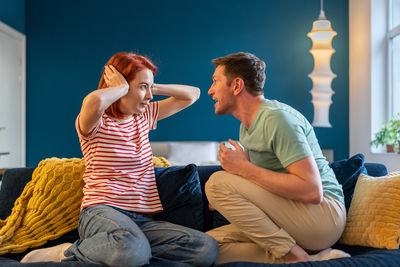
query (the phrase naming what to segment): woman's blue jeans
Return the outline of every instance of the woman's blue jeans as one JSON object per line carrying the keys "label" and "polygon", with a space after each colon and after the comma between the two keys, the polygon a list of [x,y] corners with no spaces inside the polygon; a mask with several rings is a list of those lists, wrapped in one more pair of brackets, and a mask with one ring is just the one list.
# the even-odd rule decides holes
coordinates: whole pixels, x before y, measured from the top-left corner
{"label": "woman's blue jeans", "polygon": [[66,260],[73,258],[79,259],[79,261],[125,267],[130,266],[140,266],[149,263],[150,259],[155,260],[161,260],[176,261],[198,266],[209,266],[213,264],[217,257],[218,251],[218,246],[216,241],[211,237],[199,231],[182,226],[162,221],[154,221],[151,215],[126,211],[105,205],[95,205],[84,208],[80,214],[78,230],[81,238],[65,251]]}

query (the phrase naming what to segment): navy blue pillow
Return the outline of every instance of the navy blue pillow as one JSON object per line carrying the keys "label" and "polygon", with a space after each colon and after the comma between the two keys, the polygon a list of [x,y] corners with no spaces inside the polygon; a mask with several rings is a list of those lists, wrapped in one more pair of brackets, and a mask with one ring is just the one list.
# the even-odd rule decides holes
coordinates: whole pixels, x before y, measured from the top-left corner
{"label": "navy blue pillow", "polygon": [[369,176],[378,177],[382,176],[386,176],[388,173],[388,171],[385,165],[380,163],[365,163],[364,165],[366,168]]}
{"label": "navy blue pillow", "polygon": [[166,221],[199,230],[200,232],[203,228],[203,216],[202,212],[203,204],[202,194],[199,177],[196,165],[191,164],[186,166],[160,167],[155,167],[155,172],[157,185],[160,197],[163,207],[163,211],[154,215],[154,220],[159,220]]}
{"label": "navy blue pillow", "polygon": [[348,211],[352,200],[355,187],[358,178],[361,173],[368,175],[367,169],[365,168],[364,163],[365,158],[363,154],[357,154],[351,157],[351,158],[331,163],[330,166],[333,170],[339,183],[342,185],[343,189],[345,204],[347,212]]}
{"label": "navy blue pillow", "polygon": [[0,191],[0,219],[4,220],[10,215],[13,207],[14,203],[21,194],[25,186],[31,179],[32,174],[35,168],[14,168],[12,169],[8,169],[4,174],[2,179],[2,183]]}

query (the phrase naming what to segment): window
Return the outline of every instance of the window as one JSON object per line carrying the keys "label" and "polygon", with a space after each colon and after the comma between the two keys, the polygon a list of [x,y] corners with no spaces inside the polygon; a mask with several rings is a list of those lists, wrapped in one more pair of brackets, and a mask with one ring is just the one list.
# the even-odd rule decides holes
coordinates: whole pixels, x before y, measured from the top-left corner
{"label": "window", "polygon": [[389,95],[389,108],[388,112],[390,118],[400,112],[400,0],[389,0],[388,10],[389,18],[388,27],[389,25],[388,36],[388,56],[389,72],[388,70],[389,78],[388,83]]}
{"label": "window", "polygon": [[[349,119],[350,141],[349,154],[354,155],[358,153],[364,154],[366,162],[377,162],[385,164],[389,171],[394,171],[399,170],[400,162],[400,155],[393,153],[380,153],[371,150],[369,143],[372,139],[374,135],[389,119],[390,115],[387,108],[389,106],[400,105],[399,100],[393,105],[387,101],[391,98],[388,95],[389,81],[388,77],[389,69],[388,57],[389,51],[388,25],[389,9],[393,14],[391,16],[399,16],[398,0],[359,0],[349,0],[349,62],[350,114]],[[396,11],[393,6],[394,6],[397,1]],[[397,63],[400,57],[397,53]],[[399,76],[399,68],[396,75]],[[397,69],[400,64],[396,63]]]}

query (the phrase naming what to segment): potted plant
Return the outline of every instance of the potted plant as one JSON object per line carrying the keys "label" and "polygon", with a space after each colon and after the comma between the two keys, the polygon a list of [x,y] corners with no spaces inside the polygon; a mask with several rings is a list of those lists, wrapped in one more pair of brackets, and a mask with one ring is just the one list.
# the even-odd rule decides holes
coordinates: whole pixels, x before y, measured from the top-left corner
{"label": "potted plant", "polygon": [[389,120],[389,122],[382,126],[382,128],[375,134],[375,138],[370,142],[370,145],[377,147],[381,145],[386,147],[387,152],[394,152],[399,153],[400,139],[400,113],[398,113],[398,114]]}

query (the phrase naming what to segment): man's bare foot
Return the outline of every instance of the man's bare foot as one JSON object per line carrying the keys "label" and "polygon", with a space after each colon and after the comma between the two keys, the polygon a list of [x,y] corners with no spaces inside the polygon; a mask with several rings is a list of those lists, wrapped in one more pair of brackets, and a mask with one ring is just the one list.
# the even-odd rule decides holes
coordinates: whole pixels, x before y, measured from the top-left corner
{"label": "man's bare foot", "polygon": [[24,257],[21,261],[22,263],[25,262],[50,262],[48,261],[60,262],[64,257],[64,251],[70,247],[72,243],[65,243],[52,247],[34,250],[29,253],[26,255]]}
{"label": "man's bare foot", "polygon": [[341,250],[329,248],[324,250],[323,250],[316,254],[309,257],[311,257],[313,261],[320,261],[332,259],[337,258],[350,257],[350,254],[347,253]]}
{"label": "man's bare foot", "polygon": [[308,255],[306,251],[296,244],[282,259],[283,259],[285,263],[301,262],[310,261],[312,260],[310,256]]}

